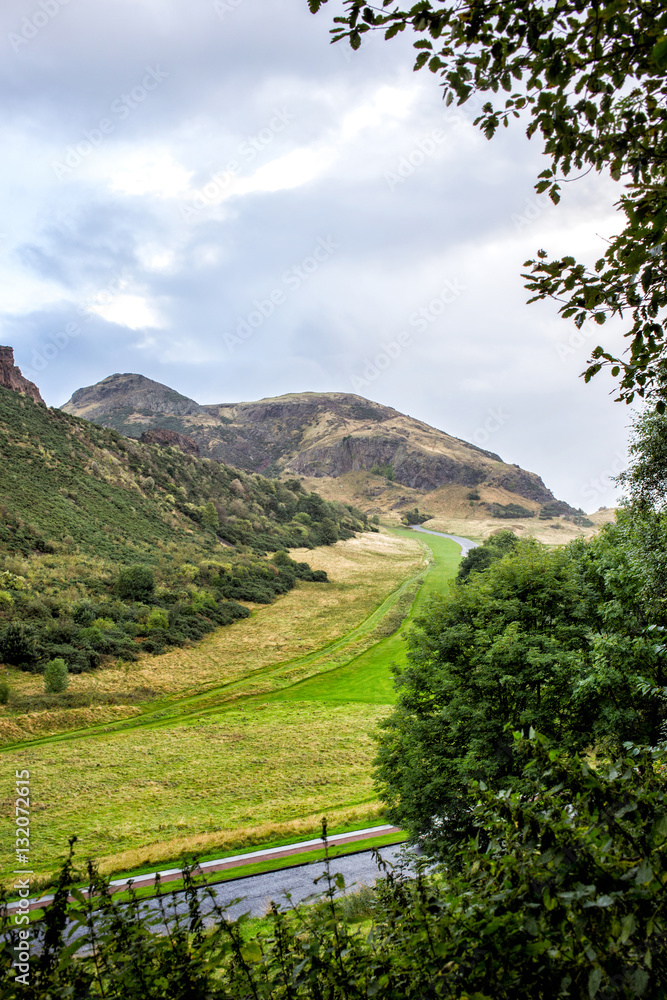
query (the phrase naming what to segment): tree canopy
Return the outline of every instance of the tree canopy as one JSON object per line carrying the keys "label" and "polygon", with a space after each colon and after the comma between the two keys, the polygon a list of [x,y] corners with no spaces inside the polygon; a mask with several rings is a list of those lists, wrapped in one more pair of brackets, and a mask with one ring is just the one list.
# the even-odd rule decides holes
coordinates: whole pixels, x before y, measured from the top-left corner
{"label": "tree canopy", "polygon": [[592,543],[549,549],[530,539],[499,553],[495,539],[480,547],[491,554],[491,562],[481,561],[447,593],[433,599],[409,636],[409,664],[397,676],[399,696],[394,712],[382,724],[376,768],[377,787],[391,810],[391,816],[436,855],[445,854],[469,830],[470,812],[478,794],[472,783],[481,780],[495,788],[520,774],[507,727],[529,734],[532,728],[550,738],[566,753],[620,753],[625,740],[651,744],[658,742],[664,709],[651,692],[667,682],[662,653],[641,606],[642,580],[633,567],[620,530],[614,528]]}
{"label": "tree canopy", "polygon": [[[445,103],[465,103],[474,92],[491,94],[476,122],[488,138],[517,119],[530,137],[540,134],[549,164],[537,179],[536,189],[559,202],[561,184],[584,171],[606,171],[624,186],[618,205],[626,224],[596,261],[580,263],[571,255],[552,260],[540,249],[525,276],[533,300],[550,297],[559,302],[561,315],[581,326],[588,320],[602,326],[611,316],[627,317],[629,348],[618,358],[600,343],[594,350],[584,375],[587,382],[605,366],[619,382],[619,399],[631,402],[635,395],[655,397],[659,410],[663,411],[667,370],[667,329],[665,322],[667,259],[667,182],[667,11],[660,0],[452,0],[441,2],[422,0],[407,8],[392,0],[373,6],[361,0],[344,0],[345,15],[334,19],[333,40],[347,39],[356,50],[368,31],[382,31],[387,40],[408,29],[418,34],[415,69],[426,67],[441,78]],[[313,14],[329,0],[308,0]]]}

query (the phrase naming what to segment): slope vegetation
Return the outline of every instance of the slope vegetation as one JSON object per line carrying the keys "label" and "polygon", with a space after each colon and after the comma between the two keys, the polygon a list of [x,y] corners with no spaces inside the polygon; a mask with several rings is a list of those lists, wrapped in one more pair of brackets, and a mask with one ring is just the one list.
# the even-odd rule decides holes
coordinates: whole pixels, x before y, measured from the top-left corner
{"label": "slope vegetation", "polygon": [[110,657],[134,660],[140,651],[155,652],[201,638],[207,631],[249,614],[238,602],[268,603],[299,581],[326,580],[305,563],[291,560],[282,549],[332,544],[370,526],[363,515],[338,502],[332,503],[304,491],[299,481],[278,483],[160,445],[138,443],[57,410],[50,410],[24,395],[0,387],[0,660],[38,671],[53,657],[64,659],[72,672],[91,669]]}

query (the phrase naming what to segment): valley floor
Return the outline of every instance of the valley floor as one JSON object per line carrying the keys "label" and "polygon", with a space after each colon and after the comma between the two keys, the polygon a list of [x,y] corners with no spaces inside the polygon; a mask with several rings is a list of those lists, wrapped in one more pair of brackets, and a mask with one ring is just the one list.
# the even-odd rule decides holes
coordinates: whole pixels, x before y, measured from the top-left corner
{"label": "valley floor", "polygon": [[[291,553],[328,572],[331,584],[303,584],[271,605],[254,608],[251,618],[219,630],[191,648],[72,678],[70,692],[88,704],[0,719],[7,788],[15,770],[30,770],[33,889],[38,890],[53,872],[71,834],[78,835],[77,858],[95,857],[107,874],[167,862],[193,852],[202,855],[318,833],[323,814],[332,829],[373,824],[382,814],[372,783],[373,730],[395,698],[389,665],[405,661],[404,630],[427,598],[453,577],[460,558],[459,547],[449,540],[400,530],[365,536],[306,553]],[[21,675],[15,679],[28,694],[42,684],[40,677]],[[13,800],[4,799],[1,826],[10,828]],[[13,868],[13,858],[4,857],[0,875],[6,883]]]}

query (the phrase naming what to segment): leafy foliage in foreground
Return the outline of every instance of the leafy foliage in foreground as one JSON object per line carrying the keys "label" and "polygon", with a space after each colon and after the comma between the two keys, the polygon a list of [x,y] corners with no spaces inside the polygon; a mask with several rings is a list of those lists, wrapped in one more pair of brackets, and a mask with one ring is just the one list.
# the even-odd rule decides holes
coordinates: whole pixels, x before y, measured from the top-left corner
{"label": "leafy foliage in foreground", "polygon": [[[74,888],[71,856],[63,867],[54,902],[34,932],[28,970],[16,966],[21,925],[5,914],[0,930],[1,997],[43,1000],[48,997],[188,1000],[226,998],[341,1000],[423,1000],[426,996],[446,1000],[538,1000],[648,997],[659,1000],[667,995],[667,832],[664,752],[632,748],[612,767],[595,771],[578,759],[568,761],[538,738],[527,741],[515,736],[517,754],[524,762],[525,793],[492,792],[479,785],[472,815],[474,838],[459,847],[455,868],[416,876],[405,869],[387,872],[372,895],[363,890],[358,900],[338,897],[345,879],[325,868],[323,893],[314,905],[282,910],[273,904],[266,921],[228,920],[207,889],[198,889],[189,869],[184,893],[172,898],[162,893],[150,916],[139,900],[118,904],[108,893],[108,883],[88,867],[96,898],[90,901]],[[212,912],[213,927],[205,931],[203,911]],[[187,903],[180,917],[173,903]],[[66,903],[71,890],[75,905]]]}
{"label": "leafy foliage in foreground", "polygon": [[[541,134],[550,165],[540,174],[535,188],[559,202],[561,181],[576,172],[608,170],[613,179],[627,182],[619,206],[626,223],[620,234],[609,239],[604,254],[590,266],[568,255],[553,261],[541,250],[526,277],[535,300],[550,297],[562,303],[560,313],[580,327],[587,321],[602,325],[610,316],[633,317],[625,336],[630,338],[629,358],[618,358],[599,344],[585,373],[586,382],[606,365],[614,378],[620,376],[620,398],[630,402],[635,395],[657,395],[659,409],[665,407],[667,271],[667,187],[665,183],[667,152],[667,48],[665,8],[659,0],[561,0],[556,4],[530,0],[503,2],[421,0],[407,7],[390,0],[374,6],[363,0],[345,0],[346,15],[335,19],[334,40],[346,38],[356,50],[367,31],[383,31],[387,40],[408,28],[418,34],[415,70],[425,66],[441,77],[446,104],[466,102],[475,93],[507,96],[484,103],[476,122],[488,139],[516,119],[527,125],[527,135]],[[328,0],[308,0],[311,11],[316,13]]]}
{"label": "leafy foliage in foreground", "polygon": [[6,663],[40,671],[49,660],[63,658],[71,673],[92,669],[106,658],[135,659],[140,651],[155,652],[201,638],[207,631],[249,615],[239,601],[267,603],[302,580],[325,581],[326,577],[288,559],[269,561],[264,556],[292,547],[313,547],[352,537],[359,530],[373,530],[361,512],[304,491],[299,480],[276,482],[182,453],[177,449],[139,443],[57,410],[49,410],[9,390],[0,387],[0,657]]}

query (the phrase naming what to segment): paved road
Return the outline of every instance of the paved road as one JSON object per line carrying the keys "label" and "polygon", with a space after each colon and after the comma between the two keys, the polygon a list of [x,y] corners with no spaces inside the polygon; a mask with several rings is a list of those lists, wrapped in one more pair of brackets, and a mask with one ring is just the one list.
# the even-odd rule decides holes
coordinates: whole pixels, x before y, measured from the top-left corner
{"label": "paved road", "polygon": [[473,542],[472,540],[451,534],[444,533],[426,529],[420,526],[413,525],[411,529],[420,532],[447,538],[452,540],[459,544],[461,548],[464,558],[472,548],[478,547],[478,543]]}
{"label": "paved road", "polygon": [[[241,901],[233,905],[226,913],[232,919],[248,911],[254,916],[260,916],[266,913],[271,901],[287,905],[285,894],[290,892],[292,903],[299,903],[325,888],[324,880],[315,885],[314,881],[325,871],[322,860],[290,869],[283,869],[212,885],[216,903],[222,907],[243,896]],[[331,865],[331,874],[340,873],[344,876],[347,890],[353,891],[361,885],[372,885],[378,877],[379,872],[371,851],[365,851],[335,859]],[[401,854],[402,844],[380,849],[379,853],[385,861],[394,862]],[[187,912],[183,893],[177,891],[174,895],[177,911],[181,913]],[[204,897],[203,912],[211,912],[212,901]],[[146,901],[152,912],[159,912],[155,901]]]}
{"label": "paved road", "polygon": [[[265,915],[272,900],[285,908],[289,905],[285,893],[291,894],[291,904],[297,904],[322,891],[327,887],[323,879],[317,885],[313,882],[324,872],[324,863],[319,861],[292,868],[236,879],[210,886],[215,900],[210,899],[204,891],[200,891],[199,896],[202,901],[201,910],[206,917],[205,926],[212,926],[216,918],[211,915],[214,905],[223,907],[238,899],[226,911],[227,919],[234,919],[249,911],[253,917]],[[355,890],[361,886],[374,884],[380,873],[371,851],[363,851],[336,859],[331,864],[331,874],[341,873],[345,877],[346,888],[336,894]],[[187,914],[187,906],[184,893],[180,891],[164,897],[165,907],[168,917],[172,919],[175,914]],[[403,845],[394,845],[378,850],[385,862],[394,863],[399,859],[403,850]],[[143,913],[152,917],[158,916],[160,912],[157,900],[149,899],[140,907]],[[166,932],[165,922],[158,921],[150,926],[154,933]],[[80,938],[85,931],[78,929],[68,937],[70,941]]]}

